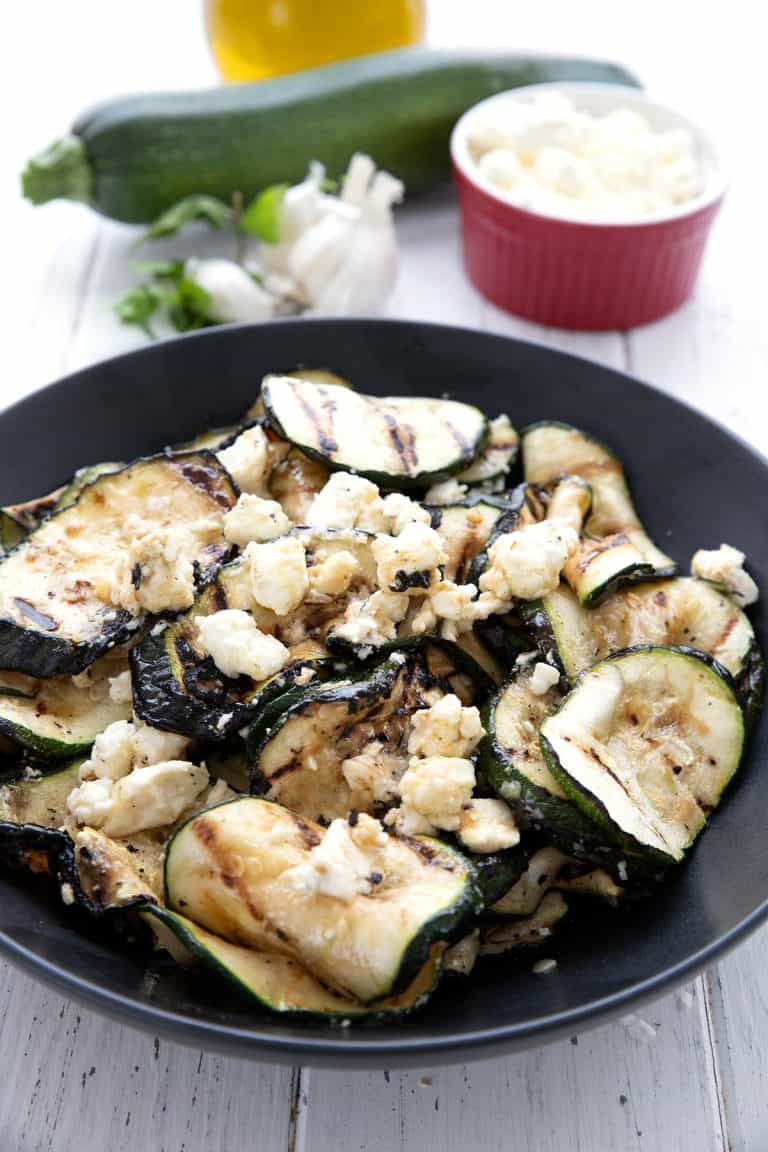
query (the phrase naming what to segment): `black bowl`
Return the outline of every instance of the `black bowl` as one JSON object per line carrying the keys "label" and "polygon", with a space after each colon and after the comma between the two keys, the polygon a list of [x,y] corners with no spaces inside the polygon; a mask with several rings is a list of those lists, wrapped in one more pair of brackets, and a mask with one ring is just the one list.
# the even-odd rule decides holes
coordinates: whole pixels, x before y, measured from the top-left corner
{"label": "black bowl", "polygon": [[[580,424],[612,445],[626,462],[641,516],[660,545],[684,566],[695,548],[729,542],[744,549],[760,585],[768,589],[768,518],[761,507],[768,479],[767,463],[732,435],[684,405],[620,373],[541,347],[465,330],[403,322],[293,321],[257,327],[226,328],[164,342],[78,372],[1,413],[0,496],[4,504],[29,498],[57,485],[83,463],[132,457],[190,437],[203,427],[233,422],[254,398],[263,374],[305,365],[332,368],[372,393],[455,395],[495,412],[507,411],[518,427],[545,417]],[[0,873],[0,946],[10,959],[106,1013],[180,1041],[256,1058],[316,1064],[388,1067],[465,1060],[531,1045],[598,1023],[688,978],[764,921],[768,908],[768,856],[764,844],[768,789],[760,770],[768,742],[766,723],[754,735],[742,774],[688,860],[655,898],[620,917],[597,919],[569,945],[553,975],[533,976],[530,961],[485,963],[471,982],[445,982],[428,1007],[413,1018],[383,1027],[326,1028],[259,1014],[206,982],[171,970],[147,975],[142,965],[91,930],[83,933],[46,884]],[[760,601],[755,621],[765,636],[766,601]]]}

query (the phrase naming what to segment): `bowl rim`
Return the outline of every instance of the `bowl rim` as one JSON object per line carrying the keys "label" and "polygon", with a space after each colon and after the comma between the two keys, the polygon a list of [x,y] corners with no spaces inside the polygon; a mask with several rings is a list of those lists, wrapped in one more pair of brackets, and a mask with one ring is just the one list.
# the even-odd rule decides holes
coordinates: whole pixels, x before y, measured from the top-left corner
{"label": "bowl rim", "polygon": [[[559,1009],[516,1024],[483,1027],[456,1034],[423,1038],[381,1039],[376,1032],[346,1032],[343,1038],[328,1029],[306,1030],[300,1037],[275,1035],[259,1030],[257,1017],[253,1028],[205,1020],[145,1002],[107,988],[34,951],[0,929],[0,954],[39,980],[121,1022],[149,1032],[162,1031],[170,1040],[248,1059],[315,1066],[375,1068],[423,1065],[428,1059],[445,1064],[488,1058],[518,1049],[549,1043],[577,1030],[596,1027],[642,1003],[654,1000],[724,955],[768,920],[768,899],[763,900],[729,930],[674,965],[607,995],[598,995],[578,1007]],[[685,401],[623,370],[596,364],[588,358],[530,341],[462,326],[393,318],[314,318],[284,318],[266,324],[297,329],[328,324],[351,329],[359,325],[449,332],[475,338],[543,349],[554,357],[572,360],[628,378],[643,393],[657,395],[704,420],[727,436],[767,471],[768,458],[737,433]],[[31,397],[46,393],[115,362],[140,364],[169,344],[226,338],[227,331],[263,331],[265,324],[241,323],[162,339],[79,368],[0,409],[0,416],[22,407]]]}
{"label": "bowl rim", "polygon": [[[510,212],[558,227],[581,228],[601,233],[611,230],[653,228],[693,218],[717,207],[726,194],[728,183],[718,148],[709,134],[697,121],[673,105],[650,98],[644,90],[620,84],[583,81],[540,82],[500,91],[478,102],[464,112],[452,129],[449,145],[450,154],[454,169],[476,189]],[[593,220],[547,213],[516,203],[483,177],[469,155],[466,136],[468,124],[482,108],[509,101],[525,102],[528,95],[546,91],[563,93],[567,95],[591,94],[615,96],[617,108],[629,104],[656,110],[677,120],[678,126],[689,129],[706,160],[710,170],[704,190],[691,200],[667,212],[621,220]]]}

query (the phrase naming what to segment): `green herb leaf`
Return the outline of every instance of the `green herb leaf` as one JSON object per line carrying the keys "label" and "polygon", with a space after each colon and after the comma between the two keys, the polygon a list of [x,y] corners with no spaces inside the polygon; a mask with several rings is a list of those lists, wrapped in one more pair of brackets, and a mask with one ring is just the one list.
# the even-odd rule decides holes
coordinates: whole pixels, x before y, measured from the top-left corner
{"label": "green herb leaf", "polygon": [[194,281],[186,277],[182,277],[177,281],[175,294],[169,301],[170,306],[169,317],[177,331],[185,332],[215,325],[219,322],[210,312],[211,300],[210,295]]}
{"label": "green herb leaf", "polygon": [[163,300],[163,293],[153,285],[149,284],[138,287],[125,295],[114,306],[115,312],[122,323],[136,325],[152,338],[154,334],[150,322]]}
{"label": "green herb leaf", "polygon": [[281,210],[284,196],[289,186],[285,184],[277,184],[265,189],[255,197],[241,215],[239,223],[240,230],[255,236],[265,243],[274,244],[279,241],[279,230]]}
{"label": "green herb leaf", "polygon": [[174,260],[172,261],[142,261],[136,262],[132,265],[139,274],[155,280],[177,282],[184,274],[184,260]]}
{"label": "green herb leaf", "polygon": [[205,221],[216,230],[232,220],[232,211],[231,207],[215,197],[201,194],[187,196],[169,208],[156,219],[144,235],[142,241],[151,240],[174,235],[189,224],[196,221]]}

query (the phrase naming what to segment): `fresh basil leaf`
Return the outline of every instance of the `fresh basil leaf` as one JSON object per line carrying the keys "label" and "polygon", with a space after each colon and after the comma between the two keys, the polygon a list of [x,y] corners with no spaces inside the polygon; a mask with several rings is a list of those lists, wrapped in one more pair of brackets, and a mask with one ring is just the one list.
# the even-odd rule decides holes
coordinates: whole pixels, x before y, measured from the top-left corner
{"label": "fresh basil leaf", "polygon": [[138,274],[160,281],[170,281],[175,282],[183,277],[185,264],[181,259],[172,261],[147,261],[135,262],[133,266]]}
{"label": "fresh basil leaf", "polygon": [[203,220],[216,230],[232,220],[232,208],[217,198],[202,194],[187,196],[173,205],[158,217],[143,236],[142,241],[151,240],[174,235],[190,223]]}
{"label": "fresh basil leaf", "polygon": [[263,242],[273,244],[279,242],[279,226],[283,199],[289,185],[279,184],[266,188],[255,197],[241,215],[239,222],[239,229],[257,237]]}
{"label": "fresh basil leaf", "polygon": [[163,300],[163,293],[154,286],[150,284],[141,286],[133,290],[117,301],[114,307],[116,314],[122,323],[135,325],[139,327],[150,337],[154,337],[150,322]]}
{"label": "fresh basil leaf", "polygon": [[169,313],[170,319],[177,331],[186,332],[215,325],[219,322],[210,312],[211,300],[210,295],[194,281],[185,276],[178,280],[173,298],[169,301],[170,307]]}

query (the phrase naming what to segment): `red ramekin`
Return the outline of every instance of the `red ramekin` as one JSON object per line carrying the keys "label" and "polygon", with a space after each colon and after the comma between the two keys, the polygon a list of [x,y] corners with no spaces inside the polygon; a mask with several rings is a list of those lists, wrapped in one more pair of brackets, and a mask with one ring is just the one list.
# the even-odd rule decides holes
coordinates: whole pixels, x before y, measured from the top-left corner
{"label": "red ramekin", "polygon": [[[674,311],[690,296],[695,284],[710,229],[724,196],[724,184],[711,144],[691,121],[666,107],[654,103],[638,90],[616,86],[571,83],[531,86],[496,95],[470,109],[456,124],[451,141],[451,154],[461,213],[464,261],[468,275],[480,292],[501,309],[544,325],[581,330],[621,330],[654,321]],[[656,131],[685,127],[693,133],[704,174],[703,194],[664,216],[642,221],[609,224],[575,221],[541,214],[516,206],[482,176],[469,153],[465,133],[477,111],[496,101],[530,99],[531,94],[548,89],[569,94],[578,108],[597,113],[630,106],[645,116]]]}

